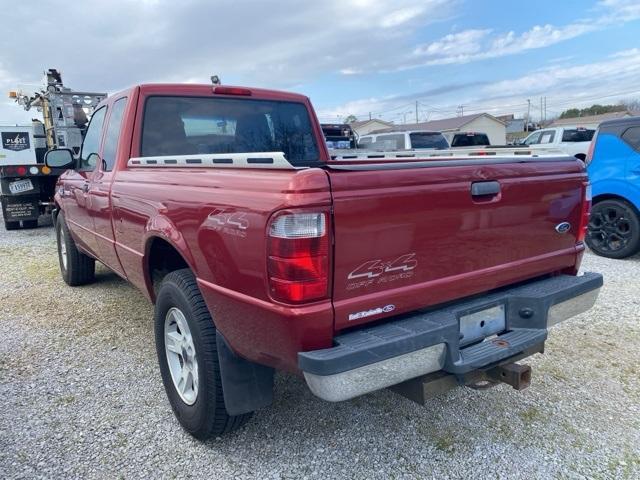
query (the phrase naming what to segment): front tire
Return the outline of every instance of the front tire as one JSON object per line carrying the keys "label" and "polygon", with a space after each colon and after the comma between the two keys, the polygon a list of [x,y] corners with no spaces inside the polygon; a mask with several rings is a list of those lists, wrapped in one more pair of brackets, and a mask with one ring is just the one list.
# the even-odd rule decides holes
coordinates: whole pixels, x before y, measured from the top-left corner
{"label": "front tire", "polygon": [[245,424],[251,417],[251,413],[234,416],[228,414],[224,403],[223,390],[216,341],[216,329],[208,309],[198,287],[193,273],[188,269],[182,269],[170,273],[163,279],[158,292],[154,317],[156,346],[160,370],[165,390],[174,413],[183,428],[196,438],[203,440],[235,430]]}
{"label": "front tire", "polygon": [[87,284],[93,282],[95,278],[95,260],[81,252],[77,247],[70,233],[65,221],[63,212],[57,216],[55,227],[56,229],[57,248],[61,274],[65,283],[71,286],[78,286]]}
{"label": "front tire", "polygon": [[621,200],[611,199],[599,202],[594,205],[591,212],[586,239],[586,243],[594,253],[608,258],[619,259],[625,258],[635,254],[640,250],[640,221],[637,211],[628,203]]}
{"label": "front tire", "polygon": [[4,224],[5,224],[5,228],[7,231],[16,230],[20,228],[20,222],[12,221],[5,221]]}

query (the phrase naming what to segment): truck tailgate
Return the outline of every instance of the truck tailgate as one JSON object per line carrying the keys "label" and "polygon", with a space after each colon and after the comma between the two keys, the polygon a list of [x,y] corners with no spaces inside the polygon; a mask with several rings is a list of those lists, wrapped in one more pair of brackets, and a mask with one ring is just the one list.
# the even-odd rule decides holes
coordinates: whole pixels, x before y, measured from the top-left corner
{"label": "truck tailgate", "polygon": [[335,241],[333,295],[337,330],[457,299],[575,266],[582,247],[576,248],[582,201],[587,179],[582,162],[568,157],[536,159],[529,157],[525,159],[450,160],[437,162],[333,165],[329,172],[334,208],[334,235]]}

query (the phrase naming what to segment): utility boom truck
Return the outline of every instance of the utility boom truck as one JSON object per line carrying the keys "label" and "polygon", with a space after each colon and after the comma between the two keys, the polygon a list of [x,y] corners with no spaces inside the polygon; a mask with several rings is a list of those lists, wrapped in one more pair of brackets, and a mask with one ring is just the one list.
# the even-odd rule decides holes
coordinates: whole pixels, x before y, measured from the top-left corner
{"label": "utility boom truck", "polygon": [[0,150],[0,202],[2,207],[5,229],[10,230],[21,228],[36,228],[39,215],[50,212],[57,179],[64,170],[47,167],[44,163],[44,155],[49,149],[68,148],[78,155],[89,118],[95,107],[106,97],[106,93],[81,92],[65,87],[62,82],[61,74],[56,69],[49,69],[45,75],[42,89],[30,95],[19,91],[9,91],[9,96],[28,112],[33,108],[42,113],[42,121],[34,118],[30,125],[0,126],[1,145]]}

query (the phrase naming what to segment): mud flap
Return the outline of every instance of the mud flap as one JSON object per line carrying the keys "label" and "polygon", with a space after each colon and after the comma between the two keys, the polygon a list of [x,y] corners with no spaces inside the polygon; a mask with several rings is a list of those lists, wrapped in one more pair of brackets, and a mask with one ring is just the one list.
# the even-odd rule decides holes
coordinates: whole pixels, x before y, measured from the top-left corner
{"label": "mud flap", "polygon": [[217,331],[216,341],[219,361],[225,406],[229,415],[238,415],[251,412],[270,405],[273,401],[274,369],[249,361],[238,356],[231,349],[221,333]]}

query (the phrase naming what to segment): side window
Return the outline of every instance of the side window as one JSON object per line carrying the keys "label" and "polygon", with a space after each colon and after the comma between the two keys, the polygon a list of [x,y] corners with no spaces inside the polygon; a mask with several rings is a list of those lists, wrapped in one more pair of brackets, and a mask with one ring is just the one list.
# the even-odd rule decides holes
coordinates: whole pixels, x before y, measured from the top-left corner
{"label": "side window", "polygon": [[627,129],[622,135],[622,139],[638,152],[640,153],[640,126],[632,127]]}
{"label": "side window", "polygon": [[110,116],[104,141],[103,154],[103,165],[104,171],[111,171],[115,163],[119,138],[121,129],[124,112],[128,98],[125,97],[117,100],[113,105]]}
{"label": "side window", "polygon": [[103,126],[107,109],[105,105],[93,114],[83,142],[80,158],[80,170],[91,170],[96,166],[99,155],[98,155]]}
{"label": "side window", "polygon": [[542,144],[546,144],[553,143],[555,135],[555,131],[542,131],[539,143]]}

